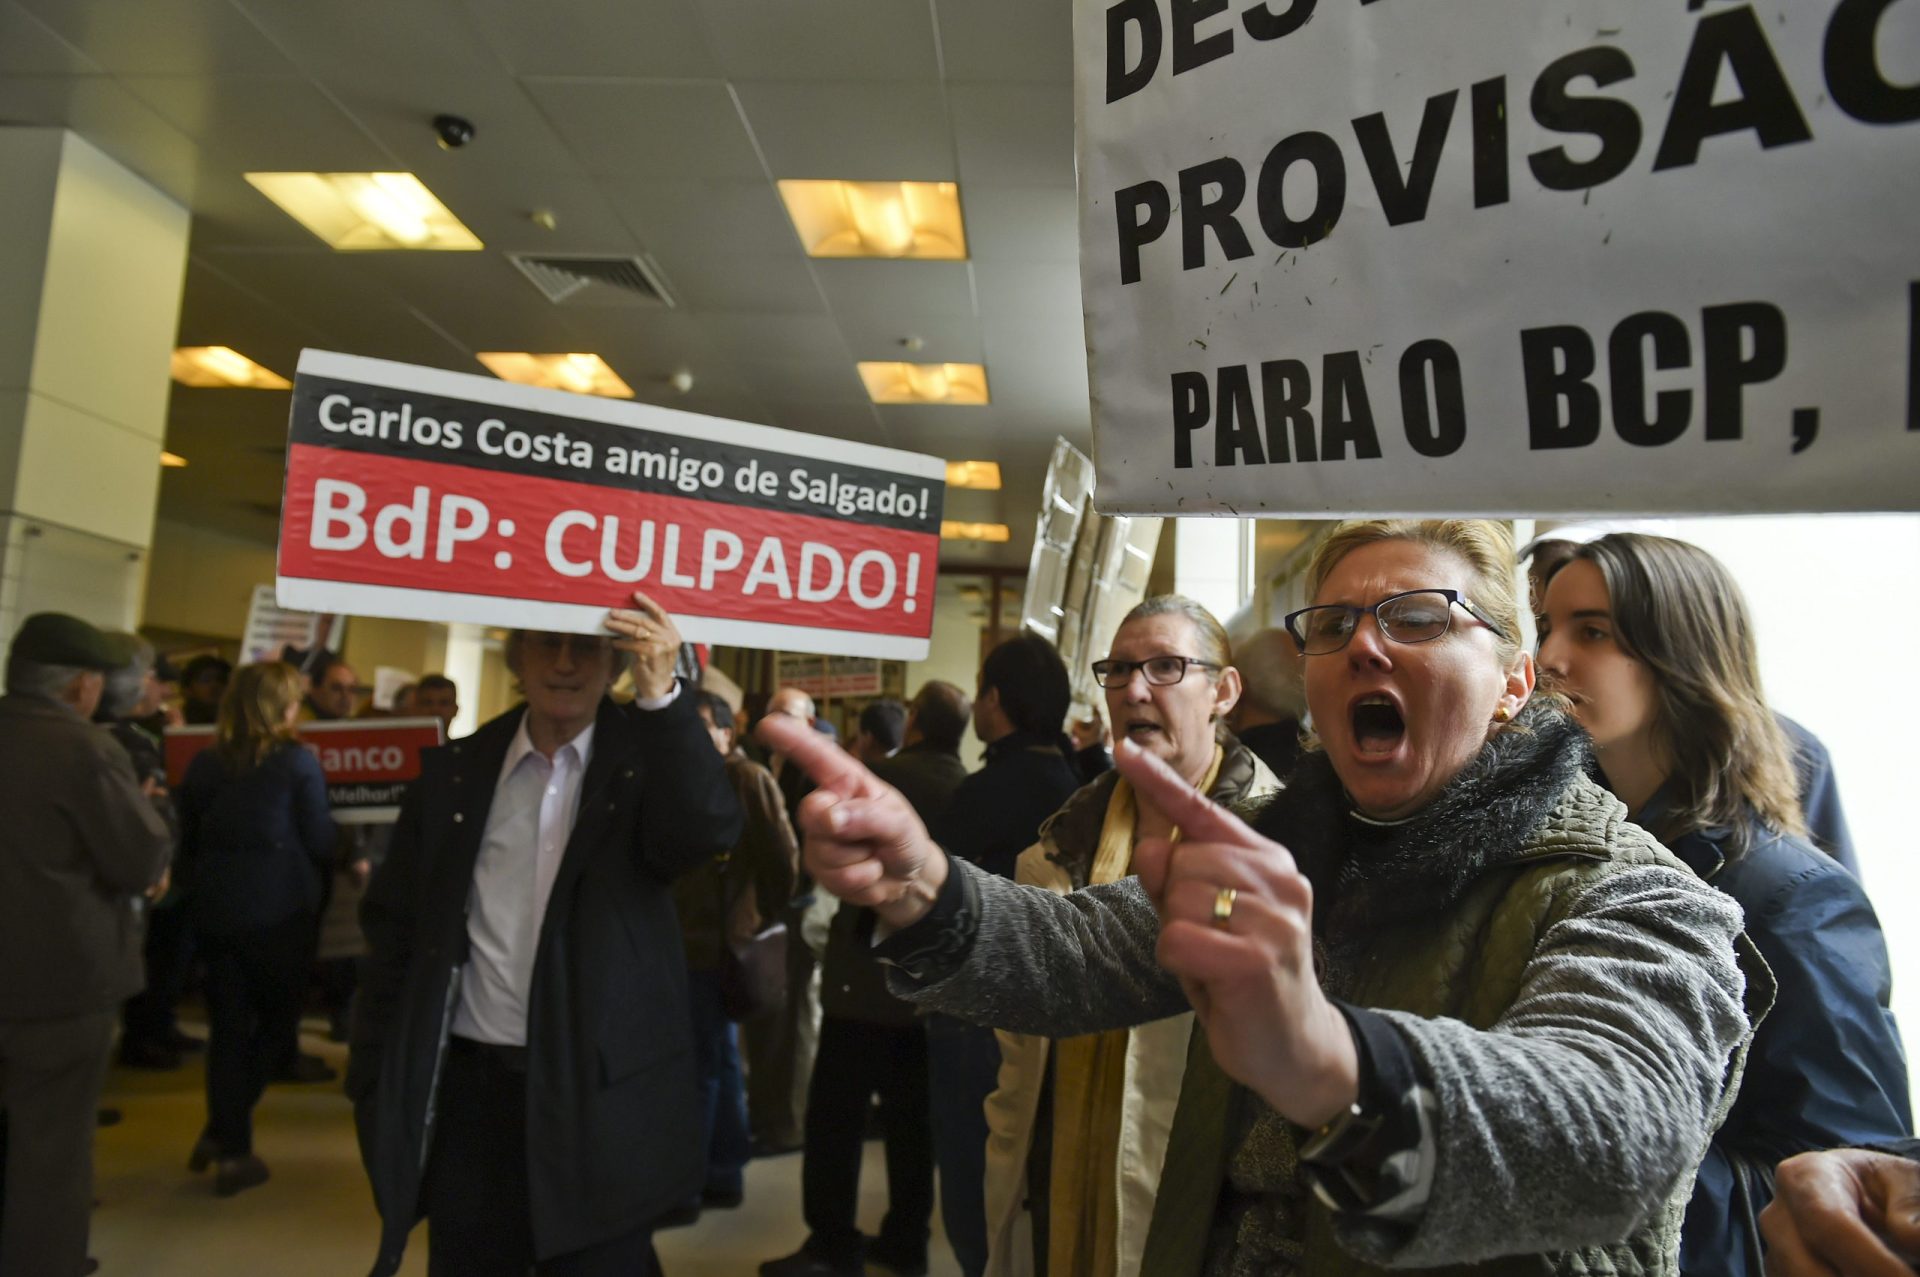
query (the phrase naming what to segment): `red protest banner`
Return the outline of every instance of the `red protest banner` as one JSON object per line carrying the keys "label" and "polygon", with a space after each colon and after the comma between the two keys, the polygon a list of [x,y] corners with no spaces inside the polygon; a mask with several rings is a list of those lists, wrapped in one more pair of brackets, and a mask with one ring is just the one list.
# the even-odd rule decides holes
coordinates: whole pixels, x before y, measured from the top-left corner
{"label": "red protest banner", "polygon": [[[433,718],[401,718],[299,723],[296,730],[299,742],[316,756],[326,777],[332,814],[340,823],[375,823],[394,820],[408,784],[420,775],[421,751],[442,743],[440,720]],[[163,750],[169,785],[180,786],[194,757],[214,744],[215,729],[210,726],[183,726],[165,731]]]}
{"label": "red protest banner", "polygon": [[672,612],[688,640],[903,659],[924,656],[930,631],[944,471],[939,459],[739,423],[352,357],[305,352],[294,391],[277,589],[283,604],[319,610],[587,631],[640,588]]}

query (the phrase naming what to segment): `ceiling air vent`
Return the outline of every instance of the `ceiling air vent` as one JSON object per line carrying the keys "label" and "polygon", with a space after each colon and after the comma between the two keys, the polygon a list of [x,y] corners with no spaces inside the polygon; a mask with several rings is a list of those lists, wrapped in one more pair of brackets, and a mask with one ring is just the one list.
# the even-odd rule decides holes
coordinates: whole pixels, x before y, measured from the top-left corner
{"label": "ceiling air vent", "polygon": [[509,254],[511,262],[554,304],[583,307],[672,307],[674,303],[656,266],[646,257],[628,256]]}

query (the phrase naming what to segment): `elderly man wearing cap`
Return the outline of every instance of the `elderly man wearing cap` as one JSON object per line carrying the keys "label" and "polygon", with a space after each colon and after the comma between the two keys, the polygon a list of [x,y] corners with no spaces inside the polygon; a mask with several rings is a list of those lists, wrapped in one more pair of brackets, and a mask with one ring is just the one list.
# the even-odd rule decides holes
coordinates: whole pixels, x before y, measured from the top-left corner
{"label": "elderly man wearing cap", "polygon": [[0,810],[6,813],[5,835],[0,840],[0,1104],[7,1118],[6,1199],[0,1223],[0,1276],[78,1274],[84,1268],[92,1187],[92,1136],[109,1043],[119,1003],[142,986],[140,927],[133,902],[161,879],[172,844],[166,827],[143,792],[124,751],[107,732],[88,722],[102,694],[105,672],[123,664],[124,654],[87,622],[57,613],[29,616],[12,641],[0,705]]}

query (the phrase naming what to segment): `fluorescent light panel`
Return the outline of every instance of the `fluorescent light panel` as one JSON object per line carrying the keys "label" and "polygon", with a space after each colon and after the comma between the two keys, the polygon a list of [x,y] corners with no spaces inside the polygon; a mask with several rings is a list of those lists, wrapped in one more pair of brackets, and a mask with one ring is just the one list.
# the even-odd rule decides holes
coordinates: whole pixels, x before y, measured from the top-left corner
{"label": "fluorescent light panel", "polygon": [[502,380],[528,385],[630,400],[635,392],[595,353],[536,354],[523,352],[484,352],[477,355],[480,362]]}
{"label": "fluorescent light panel", "polygon": [[482,249],[482,243],[410,172],[336,173],[296,172],[244,174],[248,182],[336,251],[418,250],[469,251]]}
{"label": "fluorescent light panel", "polygon": [[987,490],[999,490],[1002,486],[1001,470],[997,462],[970,460],[966,461],[948,461],[946,469],[946,485],[952,488]]}
{"label": "fluorescent light panel", "polygon": [[880,258],[936,260],[965,260],[967,252],[957,184],[950,182],[879,182],[824,180],[781,180],[776,184],[807,254],[822,258]]}
{"label": "fluorescent light panel", "polygon": [[163,468],[185,468],[188,464],[188,460],[177,454],[164,450],[160,455],[160,463]]}
{"label": "fluorescent light panel", "polygon": [[947,520],[942,522],[941,535],[943,539],[1004,543],[1010,541],[1010,531],[1008,525],[993,523],[976,523]]}
{"label": "fluorescent light panel", "polygon": [[171,377],[180,384],[197,387],[229,387],[280,390],[289,389],[291,382],[227,346],[177,347],[171,356]]}
{"label": "fluorescent light panel", "polygon": [[951,363],[929,364],[861,361],[858,368],[872,402],[885,404],[985,405],[990,401],[984,365]]}

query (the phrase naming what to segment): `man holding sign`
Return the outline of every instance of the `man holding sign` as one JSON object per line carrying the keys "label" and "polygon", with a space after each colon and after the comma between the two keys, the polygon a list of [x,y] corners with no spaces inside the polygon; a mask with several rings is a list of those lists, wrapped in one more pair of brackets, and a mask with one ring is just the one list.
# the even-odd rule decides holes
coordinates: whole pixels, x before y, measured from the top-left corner
{"label": "man holding sign", "polygon": [[[361,991],[348,1081],[375,1198],[385,1223],[376,1274],[394,1273],[414,1224],[423,1215],[431,1227],[430,1274],[464,1277],[654,1273],[650,1221],[700,1190],[705,1138],[696,1092],[684,970],[669,883],[676,875],[730,848],[740,835],[740,808],[692,703],[673,674],[682,639],[673,620],[646,595],[634,594],[635,610],[613,610],[601,636],[515,630],[507,656],[526,703],[429,756],[404,803],[387,857],[361,911],[372,953]],[[630,661],[638,698],[630,708],[612,703],[607,691]]]}

